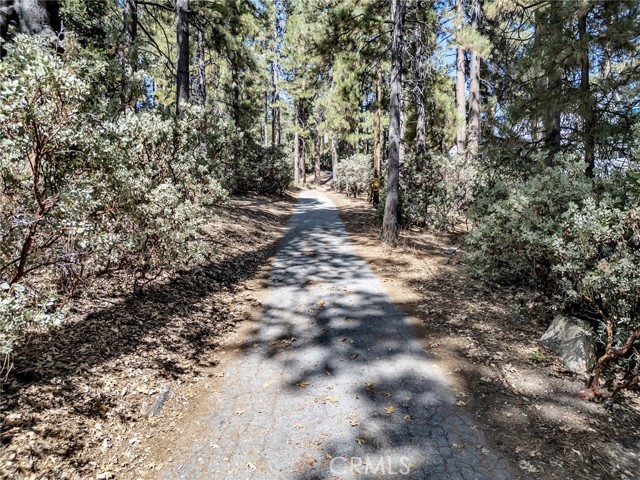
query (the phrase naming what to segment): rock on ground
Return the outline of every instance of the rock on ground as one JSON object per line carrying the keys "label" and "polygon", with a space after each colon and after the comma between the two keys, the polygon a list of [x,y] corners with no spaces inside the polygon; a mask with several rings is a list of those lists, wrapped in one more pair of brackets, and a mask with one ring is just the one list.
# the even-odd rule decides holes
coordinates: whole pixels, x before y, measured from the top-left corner
{"label": "rock on ground", "polygon": [[561,357],[566,368],[575,373],[585,373],[591,371],[595,364],[596,354],[594,334],[591,325],[587,322],[579,319],[557,315],[547,330],[543,335],[540,340],[542,344]]}

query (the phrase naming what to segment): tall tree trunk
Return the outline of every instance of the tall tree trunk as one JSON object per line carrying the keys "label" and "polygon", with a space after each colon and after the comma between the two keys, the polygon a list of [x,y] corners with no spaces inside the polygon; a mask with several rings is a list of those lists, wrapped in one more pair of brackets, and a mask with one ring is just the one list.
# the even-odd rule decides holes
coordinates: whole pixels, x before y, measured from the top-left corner
{"label": "tall tree trunk", "polygon": [[[540,76],[537,82],[537,99],[540,105],[539,112],[539,117],[536,121],[535,131],[533,137],[536,142],[543,142],[544,147],[548,149],[546,160],[547,165],[552,165],[555,153],[560,147],[560,113],[556,102],[544,102],[547,98],[552,97],[554,90],[560,87],[562,71],[556,59],[551,56],[545,56],[538,67]],[[552,1],[547,9],[537,9],[534,17],[535,27],[534,48],[543,49],[545,45],[554,34],[557,21],[556,6]]]}
{"label": "tall tree trunk", "polygon": [[197,63],[198,67],[197,86],[194,92],[197,98],[199,105],[204,106],[206,103],[206,74],[205,51],[205,44],[203,27],[200,21],[197,26]]}
{"label": "tall tree trunk", "polygon": [[406,149],[405,139],[406,135],[406,113],[405,108],[406,100],[401,93],[400,104],[400,142],[399,153],[400,151],[399,160],[399,164],[403,165],[405,157]]}
{"label": "tall tree trunk", "polygon": [[137,0],[123,0],[123,17],[124,23],[122,61],[121,98],[121,104],[125,114],[129,114],[135,107],[134,103],[135,101],[133,91],[133,79],[135,72],[137,55],[135,46],[137,37],[137,27],[138,23],[137,12]]}
{"label": "tall tree trunk", "polygon": [[589,177],[594,177],[595,151],[595,141],[593,133],[594,121],[594,102],[590,87],[589,38],[587,32],[587,19],[589,12],[587,8],[585,12],[580,14],[578,21],[578,31],[581,49],[581,78],[580,87],[582,95],[582,102],[583,130],[582,134],[583,138],[584,148],[585,175]]}
{"label": "tall tree trunk", "polygon": [[380,68],[378,65],[376,79],[376,107],[374,119],[374,149],[373,180],[373,184],[372,188],[373,192],[373,204],[377,206],[380,200],[380,192],[379,194],[380,184],[381,153],[381,131],[382,89],[381,85],[382,81],[382,73]]}
{"label": "tall tree trunk", "polygon": [[272,64],[272,145],[279,145],[281,133],[279,100],[278,81],[279,73],[278,75],[279,63],[277,57],[277,51],[276,56]]}
{"label": "tall tree trunk", "polygon": [[279,52],[280,36],[279,17],[278,0],[273,0],[274,6],[274,43],[272,67],[272,146],[280,145],[281,141],[281,117],[279,101]]}
{"label": "tall tree trunk", "polygon": [[300,184],[300,140],[299,135],[297,131],[294,132],[293,149],[293,158],[294,180],[294,186],[298,187]]}
{"label": "tall tree trunk", "polygon": [[426,115],[424,103],[422,98],[420,98],[417,103],[417,112],[416,137],[416,144],[418,153],[423,154],[426,152]]}
{"label": "tall tree trunk", "polygon": [[[543,121],[544,125],[544,132],[545,146],[548,150],[547,164],[552,165],[555,153],[560,150],[561,144],[561,106],[556,102],[550,102],[544,103],[544,96],[541,100],[546,107]],[[544,38],[554,38],[555,35],[561,35],[559,29],[563,23],[563,13],[557,2],[549,2],[548,13],[544,16],[545,26]],[[562,88],[562,78],[563,72],[561,63],[554,57],[545,59],[548,63],[547,70],[547,93],[558,95],[556,92]]]}
{"label": "tall tree trunk", "polygon": [[[0,39],[6,40],[7,38],[9,24],[15,24],[19,32],[26,35],[38,35],[48,40],[51,46],[59,50],[62,46],[60,41],[64,35],[60,13],[60,2],[57,0],[0,0]],[[0,47],[0,60],[2,57],[2,50]]]}
{"label": "tall tree trunk", "polygon": [[334,185],[336,184],[338,177],[338,159],[337,142],[335,138],[332,138],[331,141],[332,166],[332,180]]}
{"label": "tall tree trunk", "polygon": [[300,175],[304,186],[307,184],[306,171],[306,141],[304,137],[300,137],[301,145],[301,160],[300,167],[301,171]]}
{"label": "tall tree trunk", "polygon": [[269,128],[269,123],[268,119],[269,115],[269,94],[265,91],[264,110],[263,135],[263,144],[265,148],[269,146],[269,134],[268,136]]}
{"label": "tall tree trunk", "polygon": [[[481,60],[476,48],[471,48],[470,77],[469,100],[469,128],[468,151],[469,159],[473,162],[477,161],[480,138],[480,66]],[[479,27],[481,12],[481,8],[479,0],[472,0],[472,28],[477,32]]]}
{"label": "tall tree trunk", "polygon": [[314,180],[316,185],[320,185],[321,183],[321,136],[320,132],[317,128],[314,140],[314,168],[315,176]]}
{"label": "tall tree trunk", "polygon": [[[534,48],[539,50],[544,39],[544,33],[545,29],[543,13],[541,9],[537,9],[534,14],[534,23],[535,27],[534,34]],[[544,129],[544,122],[542,118],[538,117],[533,119],[532,124],[532,137],[536,144],[540,144],[544,139],[546,137]],[[536,83],[537,93],[539,95],[543,92],[545,92],[548,86],[548,78],[544,75],[540,75]]]}
{"label": "tall tree trunk", "polygon": [[234,121],[234,125],[238,128],[240,127],[240,87],[239,78],[238,60],[237,55],[233,54],[232,73],[232,117]]}
{"label": "tall tree trunk", "polygon": [[[464,158],[466,145],[466,101],[465,94],[466,72],[466,65],[464,51],[459,45],[456,49],[456,104],[458,116],[458,125],[456,134],[457,158],[460,159]],[[462,29],[463,18],[463,11],[462,0],[456,0],[456,30],[459,31]]]}
{"label": "tall tree trunk", "polygon": [[182,110],[184,103],[189,102],[189,33],[188,0],[176,0],[177,26],[177,63],[176,102],[176,112],[178,117],[182,117]]}
{"label": "tall tree trunk", "polygon": [[298,127],[299,121],[299,116],[298,103],[294,101],[294,117],[293,121],[294,125],[293,154],[294,183],[294,187],[298,187],[300,183],[300,151]]}
{"label": "tall tree trunk", "polygon": [[382,241],[389,244],[397,244],[397,236],[399,191],[399,181],[401,138],[401,107],[402,85],[402,64],[403,34],[405,10],[405,0],[391,0],[391,20],[393,24],[391,55],[390,98],[389,129],[388,176],[387,185],[387,191],[381,236]]}
{"label": "tall tree trunk", "polygon": [[420,37],[416,41],[415,57],[417,62],[415,72],[416,84],[414,88],[414,93],[417,113],[416,134],[416,145],[418,153],[422,155],[426,150],[426,115],[423,95],[425,78],[426,74],[423,59],[423,47],[421,39]]}

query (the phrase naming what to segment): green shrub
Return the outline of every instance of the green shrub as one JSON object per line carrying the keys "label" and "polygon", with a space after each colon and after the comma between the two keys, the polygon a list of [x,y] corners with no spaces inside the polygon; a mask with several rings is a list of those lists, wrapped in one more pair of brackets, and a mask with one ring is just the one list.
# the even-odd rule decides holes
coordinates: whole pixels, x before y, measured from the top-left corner
{"label": "green shrub", "polygon": [[592,193],[592,181],[584,176],[580,169],[571,167],[571,162],[567,162],[568,168],[545,169],[522,184],[509,185],[499,182],[479,200],[470,215],[478,224],[466,239],[471,249],[468,258],[474,274],[487,280],[510,283],[531,282],[539,286],[547,285],[550,277],[550,258],[552,258],[565,229],[567,207],[572,204],[581,205]]}
{"label": "green shrub", "polygon": [[405,164],[400,181],[400,225],[407,227],[412,225],[427,226],[442,230],[449,230],[454,228],[469,205],[471,199],[472,177],[469,169],[457,161],[446,156],[430,153],[420,154],[411,152],[406,155]]}
{"label": "green shrub", "polygon": [[15,344],[21,340],[26,332],[33,329],[46,328],[58,324],[64,317],[64,312],[57,308],[58,299],[56,293],[42,294],[19,284],[10,285],[5,282],[0,284],[0,355],[10,355]]}
{"label": "green shrub", "polygon": [[[539,172],[520,184],[512,185],[499,184],[479,203],[473,215],[478,224],[467,238],[469,248],[468,259],[471,275],[488,280],[511,284],[527,283],[544,290],[558,308],[588,319],[598,319],[597,333],[604,355],[599,359],[589,386],[594,395],[601,396],[613,394],[630,383],[640,381],[637,370],[640,358],[637,349],[640,338],[640,211],[637,197],[630,196],[620,175],[594,181],[584,176],[582,164],[577,158],[558,159],[559,167],[542,167]],[[599,375],[613,362],[625,367],[623,377],[606,392],[600,390]],[[616,197],[609,192],[619,192]]]}
{"label": "green shrub", "polygon": [[223,158],[223,183],[228,190],[235,194],[245,194],[251,192],[261,194],[283,194],[285,189],[289,186],[292,180],[292,167],[281,147],[265,147],[246,135],[237,135],[227,147],[228,154]]}
{"label": "green shrub", "polygon": [[[154,110],[126,116],[114,116],[95,103],[86,76],[95,75],[102,65],[75,58],[71,55],[61,56],[39,44],[37,39],[19,36],[7,47],[8,53],[0,64],[0,249],[0,282],[3,286],[0,332],[4,352],[29,328],[45,326],[56,314],[56,296],[72,294],[77,285],[98,274],[124,269],[131,272],[134,285],[164,268],[185,268],[204,258],[206,251],[200,228],[207,220],[208,206],[225,200],[227,193],[220,181],[224,155],[230,154],[218,146],[231,143],[226,130],[216,130],[209,112],[196,108],[187,108],[182,121]],[[260,178],[271,178],[274,184],[281,180],[262,173]]]}
{"label": "green shrub", "polygon": [[258,193],[267,194],[276,194],[283,195],[284,191],[291,183],[293,179],[292,165],[284,152],[283,148],[279,146],[269,148],[264,151],[264,156],[258,167],[258,171],[260,174],[260,182],[257,189]]}
{"label": "green shrub", "polygon": [[337,167],[336,178],[333,179],[333,187],[336,191],[345,193],[349,196],[353,195],[355,197],[365,192],[370,193],[373,179],[373,159],[371,155],[361,154],[356,154],[338,163]]}
{"label": "green shrub", "polygon": [[[420,226],[434,228],[440,230],[452,230],[461,220],[472,201],[473,176],[469,169],[462,164],[446,156],[431,153],[419,154],[412,152],[407,152],[403,169],[401,170],[398,215],[398,222],[401,227]],[[380,194],[381,199],[377,211],[377,217],[381,221],[383,217],[386,193],[383,185]]]}

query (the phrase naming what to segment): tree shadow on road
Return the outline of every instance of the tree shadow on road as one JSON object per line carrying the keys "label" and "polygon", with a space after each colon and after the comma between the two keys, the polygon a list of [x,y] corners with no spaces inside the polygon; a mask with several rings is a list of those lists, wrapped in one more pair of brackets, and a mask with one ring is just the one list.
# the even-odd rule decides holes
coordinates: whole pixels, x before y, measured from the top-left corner
{"label": "tree shadow on road", "polygon": [[[270,294],[263,311],[251,334],[240,347],[247,356],[260,356],[274,371],[283,371],[280,381],[283,393],[295,406],[299,401],[311,403],[312,415],[328,415],[326,425],[334,428],[313,438],[313,433],[291,433],[291,442],[308,446],[296,470],[283,478],[333,478],[331,460],[337,458],[368,458],[370,467],[349,465],[348,479],[360,472],[358,478],[380,478],[382,461],[387,469],[401,469],[403,462],[409,465],[405,478],[513,478],[469,416],[456,406],[456,398],[444,374],[425,350],[403,314],[393,303],[367,265],[347,245],[347,236],[334,208],[320,207],[311,199],[301,199],[292,227],[277,256],[270,277]],[[284,412],[272,412],[277,416]]]}

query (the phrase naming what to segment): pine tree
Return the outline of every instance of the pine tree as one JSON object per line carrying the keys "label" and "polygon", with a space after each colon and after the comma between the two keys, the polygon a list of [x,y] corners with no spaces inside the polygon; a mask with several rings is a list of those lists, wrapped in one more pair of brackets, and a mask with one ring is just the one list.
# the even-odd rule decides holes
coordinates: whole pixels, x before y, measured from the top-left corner
{"label": "pine tree", "polygon": [[402,53],[404,46],[403,34],[404,30],[405,4],[404,0],[391,0],[391,20],[393,24],[391,55],[391,73],[390,77],[391,93],[389,115],[390,120],[389,129],[389,143],[388,164],[387,191],[381,236],[382,241],[389,244],[397,244],[397,239],[400,165],[401,133],[401,127],[400,123],[401,115],[402,79]]}
{"label": "pine tree", "polygon": [[189,7],[188,0],[176,0],[176,10],[177,18],[176,22],[177,54],[176,68],[177,72],[176,81],[176,112],[178,117],[182,117],[182,108],[184,104],[189,101],[189,89],[190,87],[189,76]]}

